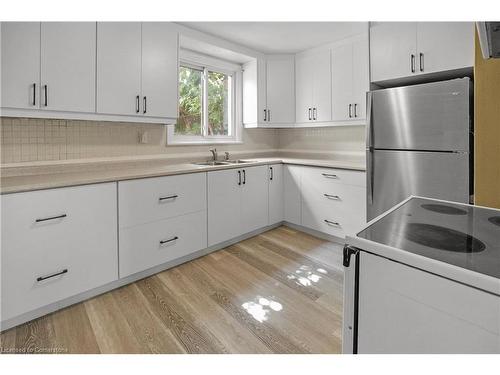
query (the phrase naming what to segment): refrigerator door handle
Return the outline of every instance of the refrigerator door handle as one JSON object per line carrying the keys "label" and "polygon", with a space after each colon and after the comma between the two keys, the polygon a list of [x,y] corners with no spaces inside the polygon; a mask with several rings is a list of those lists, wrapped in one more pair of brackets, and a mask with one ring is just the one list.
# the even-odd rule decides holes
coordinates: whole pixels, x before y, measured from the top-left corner
{"label": "refrigerator door handle", "polygon": [[374,180],[374,163],[373,148],[369,148],[368,150],[367,148],[367,156],[366,154],[367,160],[366,159],[368,171],[367,176],[367,192],[368,204],[371,205],[373,204],[373,200],[374,194],[373,190]]}
{"label": "refrigerator door handle", "polygon": [[372,115],[372,110],[373,92],[367,92],[366,103],[366,136],[367,148],[373,147],[372,142],[372,125],[371,121]]}

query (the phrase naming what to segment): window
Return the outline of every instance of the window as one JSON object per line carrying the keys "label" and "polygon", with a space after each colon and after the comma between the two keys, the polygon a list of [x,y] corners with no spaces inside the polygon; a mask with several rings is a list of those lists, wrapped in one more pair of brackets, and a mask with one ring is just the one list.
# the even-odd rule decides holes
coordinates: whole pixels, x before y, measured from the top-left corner
{"label": "window", "polygon": [[217,68],[210,65],[200,65],[199,59],[196,64],[182,60],[179,69],[179,111],[177,123],[168,130],[168,144],[232,143],[240,141],[236,121],[235,105],[236,101],[235,77],[237,73],[225,67]]}

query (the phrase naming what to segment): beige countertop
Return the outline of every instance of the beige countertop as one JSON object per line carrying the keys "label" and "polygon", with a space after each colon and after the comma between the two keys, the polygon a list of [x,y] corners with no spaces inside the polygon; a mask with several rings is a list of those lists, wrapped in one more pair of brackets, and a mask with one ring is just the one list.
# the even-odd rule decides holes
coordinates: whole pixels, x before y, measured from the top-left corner
{"label": "beige countertop", "polygon": [[75,171],[69,166],[63,167],[57,172],[36,172],[36,168],[29,174],[12,175],[2,176],[0,180],[0,193],[3,194],[72,186],[98,183],[111,182],[143,178],[164,176],[220,170],[278,163],[334,168],[365,171],[365,164],[359,161],[322,159],[309,159],[282,157],[271,157],[267,158],[255,158],[243,159],[252,161],[242,164],[210,166],[202,166],[190,163],[179,163],[175,164],[161,163],[150,163],[146,161],[142,163],[136,163],[131,166],[118,166],[114,164],[97,163],[84,169]]}

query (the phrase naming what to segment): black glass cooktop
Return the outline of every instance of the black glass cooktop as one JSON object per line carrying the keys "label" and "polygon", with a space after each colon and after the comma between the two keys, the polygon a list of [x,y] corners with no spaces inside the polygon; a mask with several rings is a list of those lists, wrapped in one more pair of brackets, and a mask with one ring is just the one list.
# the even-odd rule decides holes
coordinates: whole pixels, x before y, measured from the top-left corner
{"label": "black glass cooktop", "polygon": [[500,278],[500,211],[491,209],[421,198],[412,198],[404,204],[378,220],[369,227],[358,234],[358,237],[396,248],[498,278]]}

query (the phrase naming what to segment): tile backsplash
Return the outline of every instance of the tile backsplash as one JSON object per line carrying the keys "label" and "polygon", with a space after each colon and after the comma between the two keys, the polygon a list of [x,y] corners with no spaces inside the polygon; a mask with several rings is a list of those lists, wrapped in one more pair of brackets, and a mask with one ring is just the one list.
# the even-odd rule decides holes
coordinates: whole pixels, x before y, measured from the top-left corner
{"label": "tile backsplash", "polygon": [[[136,156],[143,155],[154,155],[177,154],[196,152],[204,152],[208,150],[208,146],[166,146],[166,126],[155,124],[65,120],[13,118],[4,117],[0,119],[1,134],[1,164],[42,161]],[[221,148],[228,151],[245,150],[272,150],[277,148],[276,130],[272,129],[251,129],[243,131],[243,144],[225,145]],[[139,135],[146,131],[148,135],[148,143],[139,143]]]}
{"label": "tile backsplash", "polygon": [[[34,119],[1,117],[0,121],[1,153],[1,164],[29,162],[141,156],[150,155],[154,156],[163,155],[179,156],[190,153],[208,153],[208,146],[166,146],[166,126],[153,124],[47,119]],[[243,133],[243,144],[221,145],[220,149],[224,151],[268,151],[315,152],[328,154],[333,152],[362,153],[364,149],[365,126],[351,126],[347,127],[273,129],[245,129]],[[139,143],[139,136],[145,131],[148,135],[148,143]]]}

